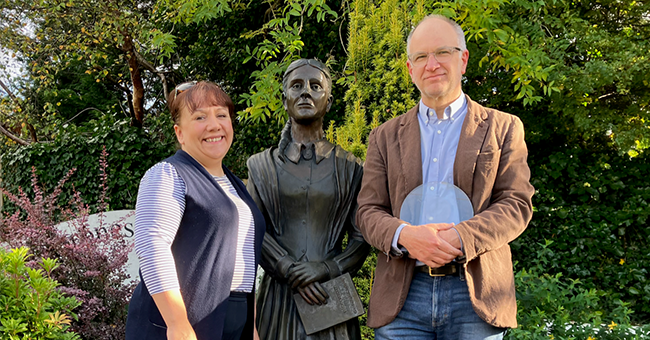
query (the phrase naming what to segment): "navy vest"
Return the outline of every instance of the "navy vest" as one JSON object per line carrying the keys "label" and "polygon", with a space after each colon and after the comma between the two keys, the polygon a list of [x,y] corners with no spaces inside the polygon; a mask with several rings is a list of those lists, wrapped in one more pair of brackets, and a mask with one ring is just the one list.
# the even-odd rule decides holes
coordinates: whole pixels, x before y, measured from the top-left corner
{"label": "navy vest", "polygon": [[[180,150],[173,156],[168,158],[164,162],[171,163],[186,185],[185,210],[177,233],[171,247],[178,276],[182,296],[187,309],[188,318],[193,327],[199,340],[217,340],[221,339],[235,262],[238,225],[238,212],[235,205],[226,195],[221,187],[207,170],[184,151]],[[126,329],[126,340],[166,339],[166,329],[164,321],[145,285],[140,274],[141,282],[135,289],[129,308]],[[223,170],[241,198],[250,208],[254,219],[255,229],[255,264],[259,263],[261,246],[265,229],[264,218],[247,191],[243,183],[224,166]],[[249,315],[246,329],[242,338],[252,338],[253,294],[249,294]]]}

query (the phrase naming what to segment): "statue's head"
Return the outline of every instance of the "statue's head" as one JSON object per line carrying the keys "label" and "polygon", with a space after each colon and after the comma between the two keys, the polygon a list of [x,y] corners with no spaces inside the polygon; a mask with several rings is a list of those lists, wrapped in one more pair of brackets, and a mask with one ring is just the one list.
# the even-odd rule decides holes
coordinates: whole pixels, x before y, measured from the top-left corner
{"label": "statue's head", "polygon": [[330,110],[333,99],[331,92],[332,83],[329,71],[326,65],[319,61],[314,59],[299,59],[290,64],[285,73],[283,79],[283,101],[284,107],[290,117],[298,124],[308,124],[319,119],[322,120],[325,114]]}

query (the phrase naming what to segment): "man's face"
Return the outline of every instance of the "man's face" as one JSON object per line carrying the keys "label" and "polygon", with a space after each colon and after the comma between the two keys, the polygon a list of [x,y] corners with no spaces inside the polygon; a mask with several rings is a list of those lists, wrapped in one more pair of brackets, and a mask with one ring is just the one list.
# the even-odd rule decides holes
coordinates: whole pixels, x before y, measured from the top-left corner
{"label": "man's face", "polygon": [[287,87],[283,101],[284,107],[288,114],[295,122],[307,124],[322,118],[330,109],[332,102],[332,98],[327,80],[324,74],[318,69],[305,64],[291,72],[287,81]]}
{"label": "man's face", "polygon": [[[460,51],[454,50],[453,48],[459,48],[458,37],[452,26],[443,20],[432,18],[420,24],[411,37],[409,55],[407,64],[412,81],[420,91],[423,101],[429,106],[433,106],[433,103],[448,103],[454,100],[460,95],[462,75],[465,73],[469,55],[468,50]],[[438,62],[432,52],[438,51],[442,48],[452,48],[451,57],[443,63]],[[417,65],[411,60],[412,56],[423,53],[430,53],[422,65]]]}

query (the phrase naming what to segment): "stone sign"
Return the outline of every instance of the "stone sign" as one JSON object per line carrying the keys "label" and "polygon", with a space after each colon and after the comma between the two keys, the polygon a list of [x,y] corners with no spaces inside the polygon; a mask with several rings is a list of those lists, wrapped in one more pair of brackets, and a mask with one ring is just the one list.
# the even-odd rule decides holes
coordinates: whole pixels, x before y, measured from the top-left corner
{"label": "stone sign", "polygon": [[[117,210],[115,211],[103,212],[103,226],[109,226],[119,222],[123,227],[121,231],[127,242],[131,246],[134,242],[134,236],[135,210]],[[126,265],[127,273],[131,279],[139,280],[139,261],[135,249],[132,249],[128,257]],[[88,217],[88,223],[89,227],[94,228],[100,227],[99,214],[93,214]],[[60,230],[66,232],[71,232],[71,227],[68,222],[63,222],[55,226]]]}

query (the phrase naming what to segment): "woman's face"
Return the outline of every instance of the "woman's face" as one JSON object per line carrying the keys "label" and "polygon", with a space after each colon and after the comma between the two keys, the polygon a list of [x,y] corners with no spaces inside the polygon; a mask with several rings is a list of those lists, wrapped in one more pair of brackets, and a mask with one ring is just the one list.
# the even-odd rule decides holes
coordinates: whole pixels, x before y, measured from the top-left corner
{"label": "woman's face", "polygon": [[193,112],[189,112],[189,108],[185,107],[180,110],[179,122],[173,126],[177,137],[182,150],[189,154],[206,168],[211,168],[215,166],[221,167],[221,163],[228,151],[233,141],[233,131],[231,118],[227,107],[223,106],[210,106],[208,107],[199,107]]}
{"label": "woman's face", "polygon": [[284,107],[290,117],[299,123],[303,122],[307,123],[323,118],[330,108],[332,103],[332,98],[325,75],[319,70],[308,65],[304,65],[291,72],[287,81],[287,87],[283,101]]}

